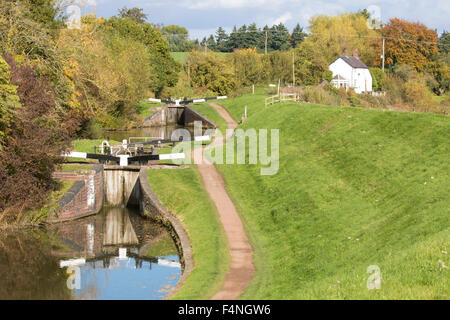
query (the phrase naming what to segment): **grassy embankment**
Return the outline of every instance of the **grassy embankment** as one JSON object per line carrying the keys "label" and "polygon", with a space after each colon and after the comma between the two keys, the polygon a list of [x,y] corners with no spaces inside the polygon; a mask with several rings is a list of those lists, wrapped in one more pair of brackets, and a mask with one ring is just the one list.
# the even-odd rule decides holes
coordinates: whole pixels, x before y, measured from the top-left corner
{"label": "grassy embankment", "polygon": [[[262,96],[246,95],[236,99],[220,101],[238,121],[244,105],[248,105],[249,119],[241,127],[248,128],[280,129],[280,166],[278,174],[271,176],[260,176],[260,165],[217,165],[226,180],[228,190],[243,219],[255,252],[256,276],[241,298],[254,299],[448,299],[450,235],[450,201],[448,195],[450,188],[450,118],[442,115],[359,109],[348,107],[331,107],[307,104],[277,104],[266,109]],[[380,290],[368,290],[366,285],[369,275],[366,269],[371,265],[378,265],[381,271],[382,281]]]}
{"label": "grassy embankment", "polygon": [[[188,233],[193,250],[194,269],[184,283],[173,299],[209,299],[223,284],[225,274],[229,268],[230,258],[228,252],[227,242],[222,225],[219,220],[216,208],[203,186],[201,179],[195,165],[190,165],[188,169],[176,170],[148,170],[149,183],[159,199],[168,210],[177,216]],[[220,126],[224,125],[223,119],[213,110],[203,103],[202,105],[194,105],[195,109],[202,113]],[[160,153],[171,153],[171,148],[160,149]]]}

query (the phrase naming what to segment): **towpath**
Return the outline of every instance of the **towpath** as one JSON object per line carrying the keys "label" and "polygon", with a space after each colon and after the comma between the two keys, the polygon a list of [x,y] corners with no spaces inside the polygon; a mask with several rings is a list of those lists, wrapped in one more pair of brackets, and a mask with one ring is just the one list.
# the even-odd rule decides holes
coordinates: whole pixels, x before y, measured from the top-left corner
{"label": "towpath", "polygon": [[[249,242],[239,215],[225,188],[225,181],[214,165],[212,164],[206,158],[198,167],[204,186],[218,209],[220,220],[223,225],[228,241],[231,258],[231,266],[225,277],[225,281],[222,287],[212,298],[214,300],[233,300],[239,297],[252,279],[255,271],[252,261],[253,259],[253,250]],[[209,103],[226,121],[229,129],[233,129],[237,127],[237,123],[224,108],[214,103]],[[222,146],[227,136],[220,138],[216,138],[204,151],[211,148]]]}

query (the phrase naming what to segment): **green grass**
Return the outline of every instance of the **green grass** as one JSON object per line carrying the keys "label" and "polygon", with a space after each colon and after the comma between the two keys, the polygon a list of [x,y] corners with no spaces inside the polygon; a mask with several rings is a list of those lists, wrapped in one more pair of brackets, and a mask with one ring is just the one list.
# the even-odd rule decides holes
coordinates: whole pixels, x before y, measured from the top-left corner
{"label": "green grass", "polygon": [[269,97],[270,95],[265,94],[263,88],[255,88],[255,94],[248,94],[241,96],[237,98],[222,100],[215,102],[226,108],[235,121],[240,122],[245,111],[245,106],[247,106],[247,117],[250,117],[256,113],[260,113],[265,108],[264,104],[265,98]]}
{"label": "green grass", "polygon": [[[102,142],[106,140],[107,139],[79,139],[72,141],[72,143],[73,151],[89,153],[94,153],[95,149],[95,147],[99,147]],[[89,162],[87,163],[93,162],[97,162],[97,160],[88,159],[76,158],[66,158],[66,161]],[[109,145],[114,145],[119,144],[121,143],[116,141],[112,140],[108,142],[111,144]]]}
{"label": "green grass", "polygon": [[161,103],[152,102],[144,100],[145,101],[142,101],[138,104],[137,109],[138,119],[141,121],[143,121],[155,113],[155,110],[153,110],[150,108],[159,107],[161,106]]}
{"label": "green grass", "polygon": [[195,104],[192,104],[191,107],[192,107],[198,112],[214,123],[218,128],[219,129],[224,133],[227,128],[227,124],[225,120],[218,114],[216,110],[209,105],[209,103],[199,103]]}
{"label": "green grass", "polygon": [[[450,277],[446,266],[450,266],[450,201],[448,196],[450,188],[450,118],[440,115],[358,109],[349,107],[330,107],[317,105],[277,104],[265,110],[263,96],[245,96],[220,102],[237,119],[244,104],[249,106],[249,119],[241,128],[255,128],[280,129],[280,167],[277,175],[260,176],[260,165],[217,165],[227,184],[227,189],[241,215],[255,253],[256,276],[241,298],[248,299],[449,299]],[[379,265],[383,281],[380,290],[367,290],[366,283],[369,276],[366,272],[369,265]]]}
{"label": "green grass", "polygon": [[149,183],[163,205],[180,220],[188,233],[192,247],[195,267],[173,299],[209,299],[223,284],[225,274],[228,269],[230,262],[228,251],[227,242],[222,225],[220,224],[216,208],[203,186],[200,175],[194,166],[188,169],[176,170],[148,170]]}
{"label": "green grass", "polygon": [[[107,139],[78,139],[80,140],[75,140],[71,143],[75,151],[79,152],[94,153],[94,148],[96,147],[98,148],[102,142],[106,140]],[[110,145],[120,144],[121,143],[116,141],[113,140],[109,141]]]}

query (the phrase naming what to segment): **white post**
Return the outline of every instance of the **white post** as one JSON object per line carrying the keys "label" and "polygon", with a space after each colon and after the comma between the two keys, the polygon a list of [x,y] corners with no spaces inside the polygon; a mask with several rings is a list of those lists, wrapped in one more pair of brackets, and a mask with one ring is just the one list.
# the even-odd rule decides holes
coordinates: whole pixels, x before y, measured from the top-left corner
{"label": "white post", "polygon": [[293,51],[292,69],[293,81],[293,87],[295,87],[295,48]]}
{"label": "white post", "polygon": [[252,94],[256,93],[255,92],[255,87],[253,83],[252,88]]}

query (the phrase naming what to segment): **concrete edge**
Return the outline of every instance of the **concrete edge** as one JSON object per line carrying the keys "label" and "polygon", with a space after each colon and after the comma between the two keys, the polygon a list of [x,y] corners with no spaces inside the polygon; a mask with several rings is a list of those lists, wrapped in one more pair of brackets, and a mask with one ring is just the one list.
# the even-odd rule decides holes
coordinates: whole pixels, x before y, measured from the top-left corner
{"label": "concrete edge", "polygon": [[193,108],[188,105],[186,106],[185,107],[185,111],[188,110],[196,115],[201,119],[208,124],[213,128],[217,128],[217,125],[213,122],[208,119],[203,115],[197,111]]}
{"label": "concrete edge", "polygon": [[[192,254],[192,247],[187,233],[180,221],[163,206],[151,188],[147,178],[147,172],[148,168],[142,168],[139,174],[139,180],[144,203],[140,211],[146,217],[159,221],[171,230],[172,236],[176,236],[176,241],[179,251],[182,264],[184,267],[183,273],[176,286],[172,288],[168,295],[164,299],[166,300],[172,297],[179,290],[194,267],[194,262]],[[147,206],[152,206],[155,212],[153,213],[149,212]]]}

